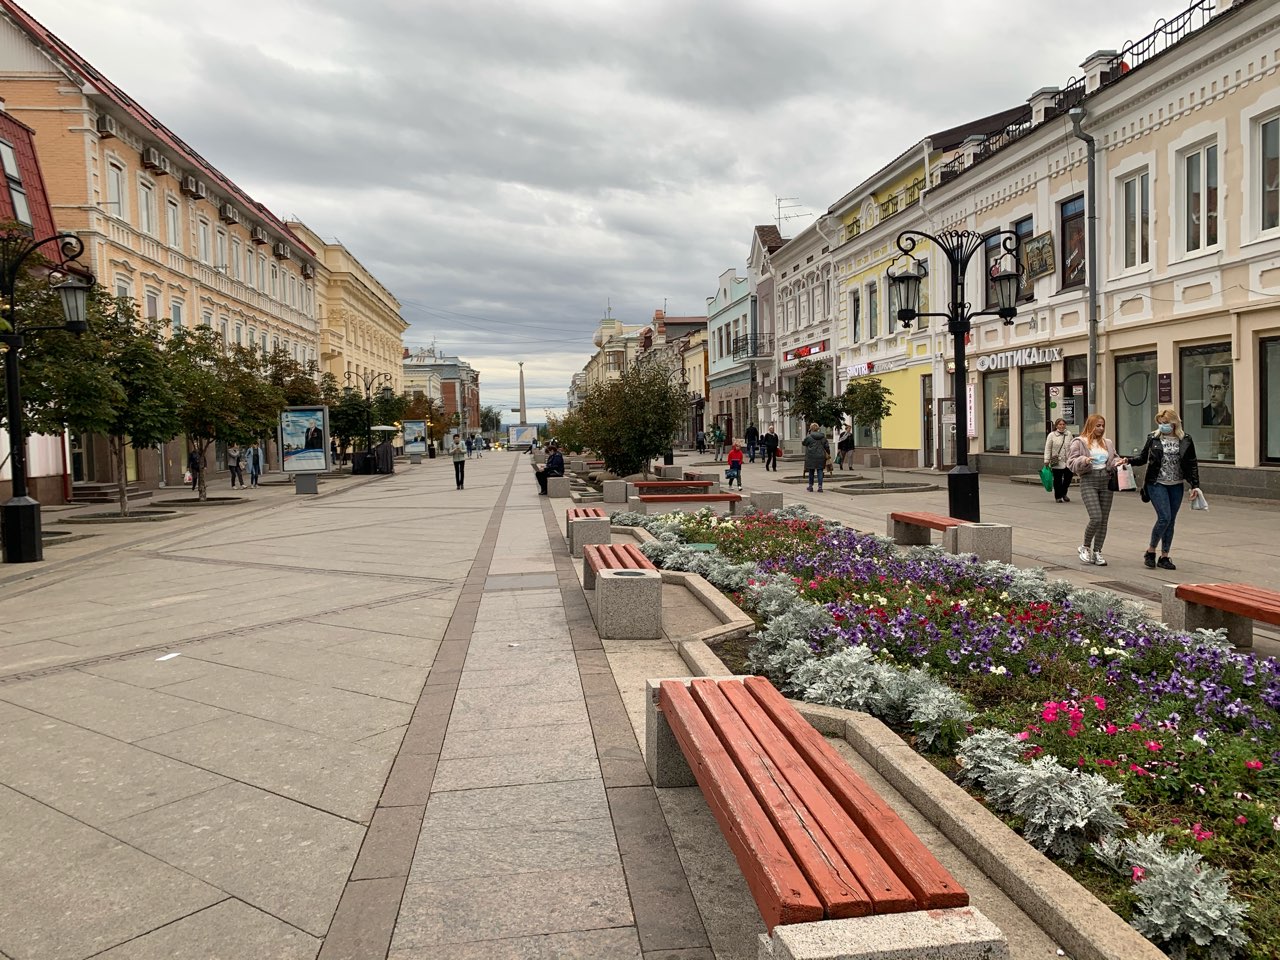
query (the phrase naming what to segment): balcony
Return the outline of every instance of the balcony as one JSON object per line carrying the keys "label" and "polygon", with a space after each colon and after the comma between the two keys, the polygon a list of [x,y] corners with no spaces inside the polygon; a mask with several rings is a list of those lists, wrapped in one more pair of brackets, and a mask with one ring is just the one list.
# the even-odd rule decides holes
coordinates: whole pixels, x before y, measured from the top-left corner
{"label": "balcony", "polygon": [[772,360],[774,352],[774,335],[757,335],[745,335],[734,338],[732,345],[734,361],[739,361],[743,360],[754,361]]}

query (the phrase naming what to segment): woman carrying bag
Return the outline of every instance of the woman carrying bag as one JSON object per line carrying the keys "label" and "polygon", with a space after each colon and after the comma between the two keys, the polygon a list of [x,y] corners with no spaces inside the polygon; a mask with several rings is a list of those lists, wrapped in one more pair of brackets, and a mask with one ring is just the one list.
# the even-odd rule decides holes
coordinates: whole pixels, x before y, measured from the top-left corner
{"label": "woman carrying bag", "polygon": [[[1140,494],[1142,501],[1151,503],[1156,513],[1156,522],[1151,533],[1150,544],[1144,555],[1144,563],[1147,568],[1177,569],[1169,557],[1176,519],[1183,500],[1184,483],[1190,485],[1192,503],[1203,496],[1199,488],[1198,463],[1192,438],[1184,434],[1179,414],[1171,407],[1160,411],[1155,418],[1156,429],[1149,437],[1142,451],[1129,462],[1136,466],[1146,464],[1147,470]],[[1157,545],[1160,549],[1160,558],[1156,558]]]}
{"label": "woman carrying bag", "polygon": [[1067,464],[1067,452],[1073,437],[1067,432],[1067,424],[1065,419],[1060,418],[1054,422],[1054,429],[1047,436],[1044,454],[1044,465],[1052,471],[1052,489],[1057,503],[1071,502],[1068,493],[1073,475]]}
{"label": "woman carrying bag", "polygon": [[1116,467],[1128,461],[1117,456],[1113,441],[1105,436],[1105,418],[1097,413],[1089,416],[1080,435],[1070,442],[1067,455],[1068,468],[1080,479],[1081,493],[1089,518],[1084,534],[1084,542],[1078,549],[1078,555],[1082,563],[1107,566],[1101,552],[1105,540],[1114,494],[1117,490]]}

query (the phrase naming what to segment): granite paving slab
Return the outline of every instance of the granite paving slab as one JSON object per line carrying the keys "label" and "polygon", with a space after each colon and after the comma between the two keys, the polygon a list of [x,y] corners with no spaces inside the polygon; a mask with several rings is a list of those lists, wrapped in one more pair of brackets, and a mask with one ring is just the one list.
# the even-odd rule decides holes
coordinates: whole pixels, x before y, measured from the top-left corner
{"label": "granite paving slab", "polygon": [[595,749],[590,723],[567,723],[542,725],[524,728],[502,728],[487,730],[451,730],[446,735],[441,753],[441,760],[528,754],[534,752],[539,754],[572,751],[576,753]]}
{"label": "granite paving slab", "polygon": [[507,687],[480,687],[460,688],[455,695],[454,709],[463,711],[500,706],[518,706],[528,704],[549,704],[567,701],[577,701],[583,698],[581,685],[577,677],[566,678],[544,684]]}
{"label": "granite paving slab", "polygon": [[92,826],[104,826],[173,801],[202,793],[227,783],[221,776],[55,719],[37,716],[0,725],[0,782]]}
{"label": "granite paving slab", "polygon": [[461,790],[526,783],[581,779],[599,775],[600,769],[593,743],[589,742],[575,748],[538,750],[531,743],[531,749],[521,754],[475,757],[451,760],[440,760],[436,768],[433,790]]}
{"label": "granite paving slab", "polygon": [[203,661],[188,657],[183,648],[169,653],[178,652],[178,656],[163,660],[158,658],[167,655],[164,651],[143,654],[128,659],[78,667],[78,671],[149,689],[159,689],[167,685],[197,678],[210,672],[215,668]]}
{"label": "granite paving slab", "polygon": [[588,718],[584,700],[579,699],[554,702],[511,703],[501,701],[475,704],[466,707],[456,703],[450,717],[449,731],[481,730],[491,728],[525,727],[552,724],[585,722]]}
{"label": "granite paving slab", "polygon": [[[604,960],[643,960],[634,927],[616,928],[529,937],[519,937],[439,946],[432,954],[433,960]],[[400,954],[398,960],[410,960],[409,955]],[[397,960],[397,954],[392,954],[392,960]]]}
{"label": "granite paving slab", "polygon": [[350,820],[367,822],[372,815],[395,749],[373,750],[366,739],[358,745],[252,717],[235,714],[197,726],[140,741],[139,746],[290,798]]}
{"label": "granite paving slab", "polygon": [[602,779],[596,777],[578,780],[432,793],[424,815],[424,830],[471,829],[498,825],[543,824],[564,820],[595,819],[610,816]]}
{"label": "granite paving slab", "polygon": [[[434,636],[430,639],[403,636],[373,631],[360,631],[356,636],[341,643],[334,644],[326,648],[350,656],[367,658],[373,660],[422,667],[431,667],[440,648],[440,640]],[[440,624],[438,634],[443,637],[445,624]]]}
{"label": "granite paving slab", "polygon": [[363,826],[236,782],[189,799],[175,802],[113,825],[113,833],[139,849],[225,891],[315,936],[325,935],[364,834]]}
{"label": "granite paving slab", "polygon": [[219,903],[95,956],[93,960],[177,960],[183,958],[206,960],[244,960],[248,958],[269,958],[273,960],[314,960],[321,941],[238,900],[228,898]]}
{"label": "granite paving slab", "polygon": [[80,960],[225,899],[225,893],[90,827],[0,785],[0,891],[0,950],[9,956],[45,960]]}
{"label": "granite paving slab", "polygon": [[540,824],[498,825],[482,829],[424,830],[414,857],[412,875],[414,883],[537,872],[581,870],[617,866],[620,862],[611,820],[607,818],[563,820]]}
{"label": "granite paving slab", "polygon": [[431,954],[436,945],[625,926],[634,922],[620,866],[580,870],[536,872],[435,882],[418,882],[411,878],[406,887],[389,957],[407,958]]}

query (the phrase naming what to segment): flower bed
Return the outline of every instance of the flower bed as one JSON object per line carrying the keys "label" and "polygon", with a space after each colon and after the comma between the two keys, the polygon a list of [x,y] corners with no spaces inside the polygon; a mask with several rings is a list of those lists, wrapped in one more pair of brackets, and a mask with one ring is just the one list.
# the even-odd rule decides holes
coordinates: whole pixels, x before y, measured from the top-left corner
{"label": "flower bed", "polygon": [[[661,516],[615,515],[614,522],[642,525],[658,538],[643,549],[661,566],[699,572],[735,598],[761,624],[748,653],[749,667],[770,677],[789,696],[875,714],[914,742],[915,747],[980,795],[1030,842],[1050,855],[1160,947],[1175,956],[1280,957],[1280,811],[1276,790],[1280,777],[1280,668],[1273,659],[1235,653],[1216,632],[1176,633],[1151,620],[1134,604],[1023,569],[958,557],[927,547],[902,550],[883,538],[861,534],[793,508],[771,514],[724,518],[703,514]],[[713,543],[711,553],[684,549],[687,542]]]}

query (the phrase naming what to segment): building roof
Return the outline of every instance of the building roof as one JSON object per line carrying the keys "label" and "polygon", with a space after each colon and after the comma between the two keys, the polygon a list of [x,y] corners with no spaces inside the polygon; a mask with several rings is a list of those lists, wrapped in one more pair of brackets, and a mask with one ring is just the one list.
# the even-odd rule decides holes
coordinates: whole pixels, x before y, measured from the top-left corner
{"label": "building roof", "polygon": [[781,248],[787,241],[783,238],[778,227],[771,224],[755,226],[754,230],[762,248],[770,254]]}
{"label": "building roof", "polygon": [[31,38],[55,64],[79,81],[87,94],[97,93],[134,120],[136,124],[167,149],[173,151],[187,164],[217,184],[223,192],[236,199],[238,203],[249,208],[265,223],[314,258],[314,252],[291,231],[288,226],[263,205],[252,198],[189,145],[106,77],[78,53],[11,0],[0,0],[0,10]]}
{"label": "building roof", "polygon": [[[33,239],[52,238],[57,232],[34,142],[34,132],[27,126],[3,110],[3,101],[0,101],[0,135],[12,145],[19,169],[22,187],[25,194]],[[17,220],[13,199],[13,190],[0,190],[0,220]],[[44,252],[54,256],[53,244]]]}

